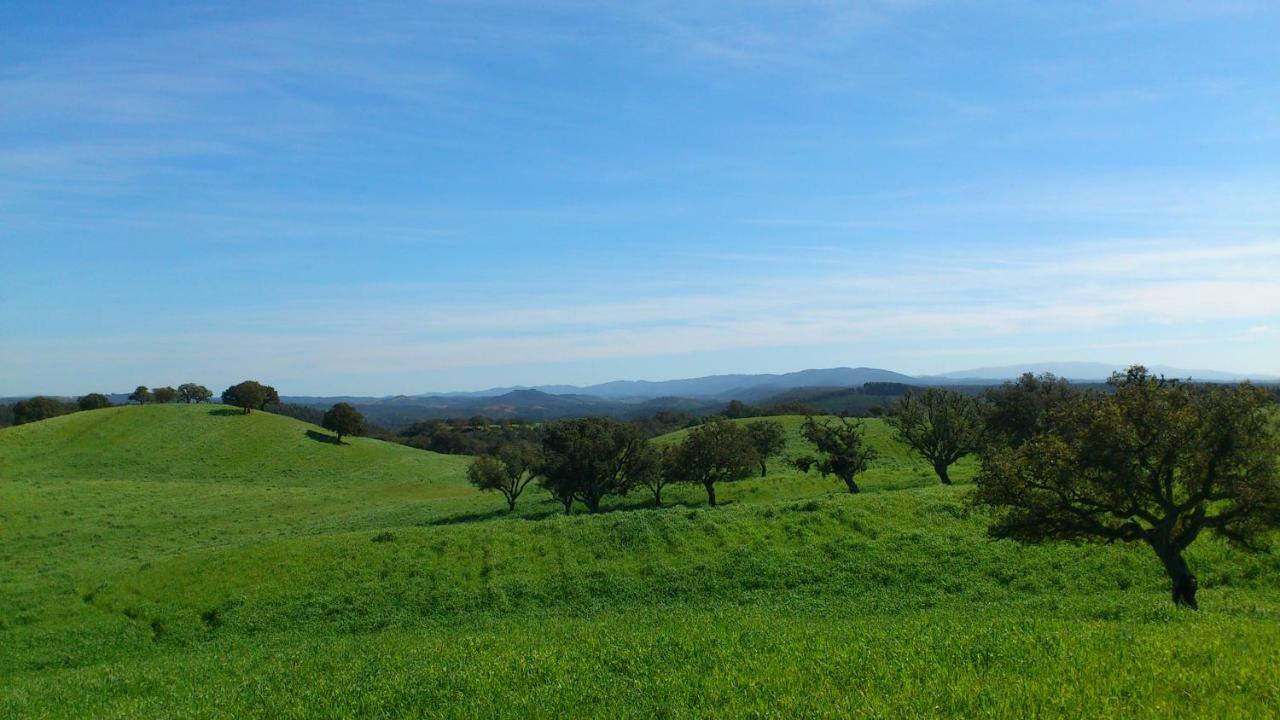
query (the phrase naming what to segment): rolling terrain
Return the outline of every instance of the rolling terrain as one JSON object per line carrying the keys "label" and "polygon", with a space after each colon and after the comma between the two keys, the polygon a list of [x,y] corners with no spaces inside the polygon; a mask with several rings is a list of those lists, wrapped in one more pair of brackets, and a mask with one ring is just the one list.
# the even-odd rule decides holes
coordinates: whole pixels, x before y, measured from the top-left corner
{"label": "rolling terrain", "polygon": [[[479,494],[464,482],[468,460],[357,437],[337,446],[323,430],[288,418],[215,406],[167,405],[93,410],[0,431],[0,717],[298,717],[362,715],[386,717],[890,717],[1167,716],[1266,717],[1280,709],[1280,561],[1202,540],[1189,553],[1202,581],[1201,613],[1174,610],[1158,562],[1143,546],[1027,546],[985,538],[986,517],[967,503],[974,462],[962,461],[947,488],[875,419],[866,428],[881,456],[860,480],[865,493],[850,497],[835,481],[798,473],[776,458],[767,475],[722,487],[723,507],[706,508],[700,488],[672,488],[658,510],[643,491],[615,500],[601,514],[564,516],[542,490],[531,488],[512,515],[498,496]],[[805,451],[797,417],[788,417],[788,455]]]}

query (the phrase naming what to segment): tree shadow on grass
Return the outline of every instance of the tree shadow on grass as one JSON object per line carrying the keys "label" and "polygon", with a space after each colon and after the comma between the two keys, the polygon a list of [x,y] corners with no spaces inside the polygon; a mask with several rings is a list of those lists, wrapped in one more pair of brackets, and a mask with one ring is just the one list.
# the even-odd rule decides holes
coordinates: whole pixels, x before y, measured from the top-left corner
{"label": "tree shadow on grass", "polygon": [[562,515],[564,510],[547,510],[530,513],[512,512],[504,507],[488,511],[477,511],[457,514],[431,520],[422,524],[429,526],[441,526],[485,521],[506,518],[530,520],[542,520],[557,515]]}
{"label": "tree shadow on grass", "polygon": [[314,441],[337,445],[342,444],[336,436],[311,430],[305,430],[305,436]]}
{"label": "tree shadow on grass", "polygon": [[239,416],[244,414],[242,410],[226,408],[218,408],[209,410],[208,414],[212,416],[218,416],[222,417],[229,416]]}

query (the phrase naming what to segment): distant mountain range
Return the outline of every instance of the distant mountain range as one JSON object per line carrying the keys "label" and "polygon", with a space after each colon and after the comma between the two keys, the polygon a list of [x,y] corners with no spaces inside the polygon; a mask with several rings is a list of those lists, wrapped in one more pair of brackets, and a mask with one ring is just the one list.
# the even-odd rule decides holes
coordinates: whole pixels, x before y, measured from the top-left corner
{"label": "distant mountain range", "polygon": [[[559,385],[493,388],[489,390],[385,397],[283,397],[284,402],[326,408],[337,401],[351,402],[380,426],[395,427],[422,420],[480,415],[497,418],[516,417],[537,421],[589,415],[601,415],[624,418],[649,416],[661,410],[679,410],[697,414],[718,413],[732,399],[754,404],[797,403],[829,411],[855,411],[886,404],[906,386],[981,386],[998,384],[1027,372],[1048,372],[1079,382],[1101,382],[1124,367],[1100,363],[1068,362],[1045,362],[957,371],[934,376],[911,376],[883,369],[861,367],[816,369],[780,374],[734,374],[662,381],[622,380],[587,386]],[[1151,369],[1166,376],[1216,382],[1230,382],[1248,379],[1245,374],[1156,366]],[[1280,382],[1278,377],[1257,375],[1250,379],[1262,382]],[[889,390],[862,391],[867,383],[882,384]]]}
{"label": "distant mountain range", "polygon": [[[1114,372],[1123,372],[1126,366],[1092,362],[1045,362],[971,369],[928,376],[912,376],[887,370],[866,367],[850,368],[812,369],[782,374],[734,374],[662,381],[622,380],[587,386],[555,385],[503,387],[471,392],[425,393],[413,397],[463,397],[478,398],[502,396],[516,391],[533,390],[554,395],[580,395],[619,400],[635,400],[677,396],[681,397],[748,400],[799,388],[857,387],[870,382],[887,382],[917,385],[988,384],[1014,379],[1027,372],[1038,374],[1048,372],[1067,379],[1094,382],[1107,380]],[[1280,382],[1280,376],[1253,375],[1213,370],[1192,370],[1167,366],[1150,366],[1150,370],[1168,377],[1213,382],[1236,382],[1250,379],[1260,382]]]}
{"label": "distant mountain range", "polygon": [[[339,396],[284,396],[283,402],[325,409],[337,402],[351,402],[379,426],[398,427],[422,420],[483,415],[496,418],[517,417],[537,421],[592,415],[629,418],[650,416],[661,410],[678,410],[701,415],[720,411],[731,399],[753,404],[798,403],[828,411],[856,411],[890,402],[908,386],[981,386],[998,384],[1027,372],[1053,374],[1078,382],[1101,382],[1123,366],[1092,362],[1043,362],[955,371],[933,376],[914,376],[870,367],[815,369],[779,374],[733,374],[661,381],[621,380],[586,386],[556,385],[495,388],[479,391],[379,397]],[[1280,382],[1279,376],[1154,366],[1150,369],[1167,377],[1214,382],[1233,382],[1247,379],[1269,383]],[[113,402],[124,403],[126,395],[110,395]],[[879,384],[864,390],[868,383]]]}
{"label": "distant mountain range", "polygon": [[556,385],[506,387],[465,393],[426,393],[416,397],[482,397],[497,396],[520,390],[533,390],[556,395],[583,395],[620,400],[637,400],[664,397],[715,398],[746,400],[743,394],[760,395],[761,391],[777,393],[801,387],[857,387],[869,382],[894,382],[921,385],[921,379],[891,371],[866,367],[844,368],[812,369],[782,374],[734,374],[662,381],[621,380],[586,386]]}

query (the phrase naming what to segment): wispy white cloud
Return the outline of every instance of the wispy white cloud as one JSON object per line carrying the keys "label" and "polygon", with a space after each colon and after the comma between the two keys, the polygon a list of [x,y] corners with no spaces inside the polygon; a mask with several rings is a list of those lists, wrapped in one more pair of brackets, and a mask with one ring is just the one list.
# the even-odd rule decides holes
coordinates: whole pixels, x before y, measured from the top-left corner
{"label": "wispy white cloud", "polygon": [[[1031,250],[994,260],[972,259],[917,269],[875,272],[863,277],[834,272],[814,277],[780,277],[631,300],[602,301],[591,296],[503,291],[490,301],[460,303],[426,299],[405,309],[403,287],[394,303],[374,291],[362,298],[358,290],[335,308],[315,311],[320,298],[291,310],[256,308],[200,319],[201,331],[156,342],[143,337],[103,337],[12,343],[10,355],[32,363],[55,363],[92,346],[96,364],[147,364],[157,351],[203,367],[225,362],[228,367],[292,377],[302,364],[319,376],[376,368],[378,373],[427,373],[495,365],[570,362],[831,345],[928,346],[922,357],[962,354],[976,342],[990,347],[1027,345],[1028,338],[1043,338],[1042,347],[1060,346],[1062,337],[1091,336],[1088,347],[1104,347],[1112,331],[1166,333],[1172,328],[1200,334],[1221,326],[1243,323],[1257,339],[1280,317],[1280,242],[1226,246],[1132,247],[1103,252],[1086,246],[1049,255]],[[1143,340],[1146,347],[1160,347],[1161,338]]]}

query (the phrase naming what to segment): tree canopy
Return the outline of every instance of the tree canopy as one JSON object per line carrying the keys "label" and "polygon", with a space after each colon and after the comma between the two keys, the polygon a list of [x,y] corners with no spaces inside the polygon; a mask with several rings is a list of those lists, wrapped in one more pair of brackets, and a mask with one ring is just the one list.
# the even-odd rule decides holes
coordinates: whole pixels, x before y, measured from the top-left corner
{"label": "tree canopy", "polygon": [[898,405],[896,414],[886,419],[896,431],[897,437],[931,463],[942,484],[951,484],[948,467],[962,457],[978,449],[982,438],[982,421],[973,398],[959,392],[942,388],[929,388],[921,392],[911,392],[904,396]]}
{"label": "tree canopy", "polygon": [[470,484],[482,491],[496,491],[501,493],[507,501],[509,510],[514,510],[518,499],[527,487],[537,476],[541,460],[541,453],[536,445],[524,441],[501,446],[493,455],[482,455],[476,458],[469,467],[467,474]]}
{"label": "tree canopy", "polygon": [[708,505],[713,506],[717,504],[715,487],[717,483],[740,480],[752,474],[759,461],[757,453],[747,432],[742,426],[723,417],[716,417],[690,430],[683,440],[670,452],[669,466],[676,480],[701,485],[707,493]]}
{"label": "tree canopy", "polygon": [[752,445],[757,453],[761,477],[766,476],[768,471],[767,466],[768,459],[781,453],[786,448],[786,431],[781,423],[771,420],[763,420],[748,423],[745,428]]}
{"label": "tree canopy", "polygon": [[254,409],[264,409],[268,403],[279,403],[279,396],[274,388],[252,380],[247,380],[230,387],[222,393],[221,399],[224,404],[240,407],[246,415]]}
{"label": "tree canopy", "polygon": [[1016,382],[1007,382],[997,388],[991,388],[984,393],[981,409],[986,442],[1018,447],[1036,434],[1045,430],[1047,421],[1051,412],[1073,397],[1078,392],[1070,383],[1049,373],[1037,376],[1026,372]]}
{"label": "tree canopy", "polygon": [[1021,443],[992,444],[985,450],[975,500],[1000,511],[990,534],[1031,543],[1053,540],[1143,541],[1155,551],[1170,578],[1174,603],[1195,609],[1198,584],[1182,554],[1205,531],[1218,534],[1239,547],[1258,550],[1280,521],[1280,474],[1276,471],[1280,448],[1271,398],[1254,386],[1195,386],[1154,376],[1137,365],[1110,380],[1114,393],[1091,391],[1067,399],[1048,413],[1038,433]]}
{"label": "tree canopy", "polygon": [[172,387],[165,386],[154,388],[152,392],[153,398],[156,403],[169,403],[176,402],[179,397],[179,392]]}
{"label": "tree canopy", "polygon": [[43,420],[71,413],[77,410],[76,406],[51,397],[43,396],[36,396],[15,403],[12,408],[13,418],[13,424],[18,425]]}
{"label": "tree canopy", "polygon": [[104,394],[100,393],[89,393],[77,399],[77,408],[82,411],[98,409],[109,407],[112,405],[109,398]]}
{"label": "tree canopy", "polygon": [[609,495],[624,495],[631,489],[640,471],[650,466],[645,452],[647,443],[632,425],[598,417],[591,417],[556,422],[547,426],[543,440],[543,460],[540,482],[570,513],[574,500],[581,502],[592,512],[597,512],[603,498]]}
{"label": "tree canopy", "polygon": [[802,436],[814,445],[818,453],[817,457],[805,456],[794,461],[798,468],[805,471],[814,467],[824,476],[834,476],[845,484],[850,493],[858,493],[860,489],[855,477],[865,471],[876,456],[875,450],[866,443],[863,421],[842,416],[819,420],[808,417],[801,429]]}
{"label": "tree canopy", "polygon": [[145,404],[153,402],[154,398],[152,392],[145,386],[138,386],[128,397],[129,400],[140,404]]}
{"label": "tree canopy", "polygon": [[194,383],[183,383],[177,389],[182,400],[187,403],[201,403],[206,402],[212,399],[212,392],[205,386]]}
{"label": "tree canopy", "polygon": [[340,445],[344,435],[361,435],[365,429],[365,420],[363,415],[351,404],[344,402],[339,402],[325,412],[322,421],[322,427],[331,431],[337,435],[337,441]]}

